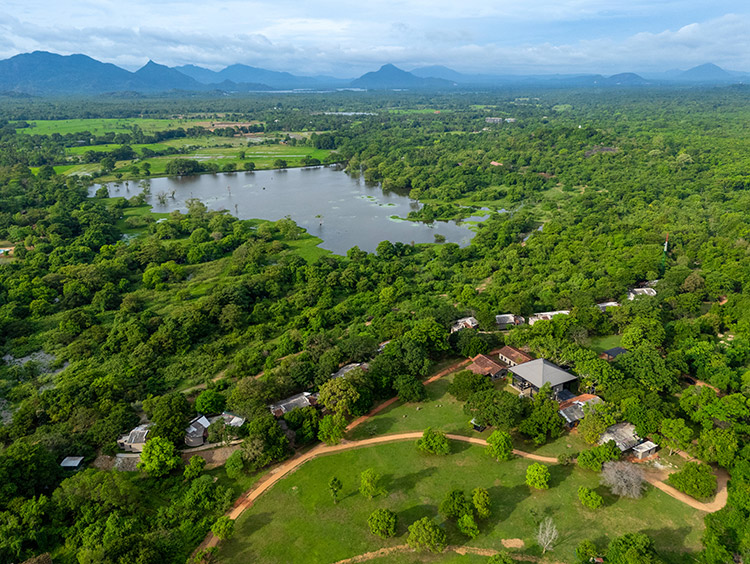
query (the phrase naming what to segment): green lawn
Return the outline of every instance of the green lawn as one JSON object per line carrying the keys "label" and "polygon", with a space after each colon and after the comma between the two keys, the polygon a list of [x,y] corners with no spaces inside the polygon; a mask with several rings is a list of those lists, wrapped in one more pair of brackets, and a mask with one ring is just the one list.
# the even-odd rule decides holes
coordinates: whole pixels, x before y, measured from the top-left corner
{"label": "green lawn", "polygon": [[143,131],[148,133],[158,131],[189,127],[196,123],[208,121],[204,119],[160,119],[138,118],[106,118],[104,119],[75,119],[53,120],[30,120],[26,123],[34,126],[17,130],[17,132],[40,135],[50,135],[55,133],[64,134],[87,131],[95,135],[102,135],[109,132],[116,133],[129,132],[133,125],[138,125]]}
{"label": "green lawn", "polygon": [[456,400],[446,391],[454,376],[448,375],[426,386],[427,398],[424,402],[416,403],[407,403],[398,401],[351,431],[348,438],[355,439],[368,438],[372,436],[410,431],[419,431],[432,427],[450,433],[471,436],[488,436],[491,431],[487,430],[481,434],[473,431],[468,422],[470,418],[463,413],[463,403]]}
{"label": "green lawn", "polygon": [[[538,521],[547,516],[552,517],[560,532],[560,540],[549,560],[573,564],[575,546],[583,539],[591,539],[604,546],[610,538],[629,532],[645,532],[654,538],[658,549],[668,563],[685,563],[685,552],[699,549],[703,523],[702,514],[650,487],[641,500],[617,499],[598,485],[598,475],[572,466],[551,466],[552,488],[545,491],[531,491],[524,483],[525,471],[530,462],[521,458],[500,464],[489,459],[479,447],[453,442],[454,453],[445,457],[425,456],[417,452],[412,441],[353,450],[314,459],[278,483],[237,520],[234,538],[220,546],[220,561],[224,563],[329,563],[383,547],[404,544],[407,525],[424,516],[434,517],[446,527],[449,543],[499,549],[501,539],[520,538],[525,542],[527,554],[540,555],[534,539]],[[492,517],[480,524],[481,536],[468,543],[452,523],[446,523],[438,514],[439,503],[448,492],[458,488],[468,492],[477,486],[489,489],[493,504]],[[397,513],[399,520],[397,537],[383,541],[367,532],[367,516],[376,508],[388,508]],[[357,492],[359,474],[369,467],[382,474],[388,495],[368,501]],[[583,485],[595,489],[605,497],[606,507],[596,511],[584,510],[577,499],[577,488]],[[334,506],[326,484],[334,474],[344,483],[340,503]],[[394,555],[380,562],[416,562],[411,555]],[[434,562],[453,562],[453,556],[447,556]]]}
{"label": "green lawn", "polygon": [[593,337],[591,340],[590,348],[597,353],[601,353],[612,348],[620,346],[622,335],[608,335],[610,336],[597,337]]}

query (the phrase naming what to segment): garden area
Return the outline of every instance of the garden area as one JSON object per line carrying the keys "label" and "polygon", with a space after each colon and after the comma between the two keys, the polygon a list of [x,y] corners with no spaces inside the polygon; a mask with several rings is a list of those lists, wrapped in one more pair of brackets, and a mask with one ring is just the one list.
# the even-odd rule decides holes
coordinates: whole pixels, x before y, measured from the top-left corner
{"label": "garden area", "polygon": [[[448,544],[468,544],[475,547],[502,549],[501,539],[522,539],[525,553],[540,557],[542,552],[535,540],[539,521],[550,516],[561,534],[549,557],[550,562],[574,562],[574,550],[581,541],[587,539],[602,547],[612,538],[631,532],[644,532],[653,538],[657,549],[667,562],[684,562],[684,553],[699,548],[703,514],[651,487],[640,500],[615,497],[599,484],[599,475],[571,466],[551,465],[549,490],[532,490],[524,481],[528,460],[518,458],[500,464],[487,456],[482,448],[452,441],[452,454],[441,456],[420,454],[412,441],[344,452],[314,459],[277,484],[237,520],[235,535],[219,548],[222,562],[333,562],[384,547],[406,544],[406,527],[424,517],[436,518],[446,531]],[[478,487],[487,488],[491,501],[490,517],[477,520],[480,535],[468,542],[453,522],[439,515],[438,508],[446,495],[456,488],[468,493]],[[368,515],[382,507],[397,514],[396,536],[385,541],[369,533],[367,526]],[[381,476],[382,494],[368,500],[359,493],[360,474],[370,467]],[[577,499],[580,486],[591,488],[604,498],[604,506],[595,510],[585,509]],[[327,485],[334,475],[343,485],[335,504]],[[415,562],[414,555],[394,555],[377,562]],[[431,561],[451,562],[454,556],[446,555]]]}

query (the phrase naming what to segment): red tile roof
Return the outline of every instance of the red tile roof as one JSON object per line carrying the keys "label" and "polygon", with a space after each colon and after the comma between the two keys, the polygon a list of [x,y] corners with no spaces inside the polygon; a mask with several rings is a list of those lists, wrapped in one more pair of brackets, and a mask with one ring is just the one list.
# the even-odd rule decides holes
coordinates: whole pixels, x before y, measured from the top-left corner
{"label": "red tile roof", "polygon": [[517,364],[527,362],[533,359],[530,355],[513,347],[505,345],[499,352],[499,354],[511,360]]}
{"label": "red tile roof", "polygon": [[486,355],[481,354],[476,356],[472,360],[472,364],[467,367],[467,369],[477,374],[484,374],[486,375],[495,374],[503,370],[503,366],[499,364]]}

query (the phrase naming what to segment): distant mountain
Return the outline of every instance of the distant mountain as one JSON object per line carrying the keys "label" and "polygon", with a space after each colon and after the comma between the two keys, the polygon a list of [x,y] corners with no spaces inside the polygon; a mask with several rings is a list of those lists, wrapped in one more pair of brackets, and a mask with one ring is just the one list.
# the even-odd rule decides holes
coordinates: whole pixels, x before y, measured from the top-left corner
{"label": "distant mountain", "polygon": [[678,80],[688,82],[731,82],[735,80],[734,76],[720,67],[712,63],[707,63],[692,68],[679,74],[675,78]]}
{"label": "distant mountain", "polygon": [[201,90],[205,88],[200,82],[176,70],[149,60],[148,63],[134,73],[135,76],[141,84],[148,85],[151,90],[165,91],[174,89],[189,90]]}
{"label": "distant mountain", "polygon": [[457,84],[453,81],[440,78],[423,78],[401,69],[391,64],[385,64],[377,71],[369,72],[351,82],[350,86],[356,88],[375,89],[415,89],[438,88],[452,88]]}
{"label": "distant mountain", "polygon": [[218,72],[193,65],[176,66],[174,69],[206,85],[214,85],[229,81],[236,84],[263,84],[278,90],[291,89],[308,89],[338,87],[346,85],[349,81],[326,76],[303,77],[286,72],[268,70],[241,64],[233,64]]}
{"label": "distant mountain", "polygon": [[619,74],[613,75],[605,79],[606,84],[610,86],[644,86],[652,83],[636,73],[620,73]]}
{"label": "distant mountain", "polygon": [[423,78],[437,78],[459,83],[468,82],[472,77],[444,66],[438,65],[434,65],[430,66],[416,68],[409,72],[414,75]]}
{"label": "distant mountain", "polygon": [[40,51],[17,55],[9,59],[0,61],[0,90],[38,94],[98,93],[115,90],[135,90],[138,82],[133,73],[111,64],[103,63],[84,55],[63,56]]}
{"label": "distant mountain", "polygon": [[151,93],[176,91],[209,92],[216,90],[243,92],[269,90],[270,86],[245,82],[239,83],[217,80],[217,84],[207,85],[179,71],[150,61],[134,73],[111,64],[101,62],[84,55],[73,55],[65,56],[38,51],[19,55],[0,61],[0,92],[11,92],[35,95],[106,94],[125,94],[131,97],[139,93]]}

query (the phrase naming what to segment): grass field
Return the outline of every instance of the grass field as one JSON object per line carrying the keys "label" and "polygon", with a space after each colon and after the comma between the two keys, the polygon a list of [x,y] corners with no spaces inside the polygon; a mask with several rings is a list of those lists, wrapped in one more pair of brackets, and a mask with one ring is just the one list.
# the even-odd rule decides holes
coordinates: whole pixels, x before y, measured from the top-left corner
{"label": "grass field", "polygon": [[[616,499],[598,484],[598,475],[572,466],[551,466],[551,490],[531,491],[524,483],[525,471],[530,462],[521,458],[500,464],[487,458],[482,448],[453,442],[454,453],[445,457],[424,456],[417,452],[412,441],[354,450],[315,459],[278,483],[237,520],[235,536],[220,548],[220,561],[224,563],[329,563],[387,546],[405,543],[407,525],[424,516],[436,518],[445,527],[450,544],[467,544],[478,547],[501,548],[500,539],[522,538],[528,554],[541,555],[534,539],[538,521],[547,516],[553,518],[560,532],[560,541],[548,561],[574,563],[574,548],[582,539],[591,539],[602,547],[613,537],[629,532],[645,532],[655,539],[656,547],[668,563],[685,563],[685,552],[699,549],[703,525],[701,513],[651,487],[641,500]],[[489,520],[480,523],[481,536],[468,543],[452,523],[446,523],[438,514],[439,503],[450,490],[461,489],[467,492],[476,487],[486,487],[491,494],[493,510]],[[396,538],[385,540],[372,536],[367,529],[366,519],[376,508],[388,508],[397,513],[399,520]],[[369,467],[382,474],[387,495],[368,500],[357,493],[359,474]],[[585,510],[577,500],[577,489],[581,485],[596,489],[605,499],[605,507],[596,511]],[[334,474],[344,483],[340,503],[334,506],[326,484]],[[415,562],[408,556],[394,556],[380,562]],[[453,556],[446,556],[434,562],[454,562]]]}
{"label": "grass field", "polygon": [[102,135],[109,132],[118,133],[131,131],[132,126],[138,125],[145,133],[180,128],[186,128],[198,123],[207,121],[203,119],[165,119],[133,118],[113,119],[107,118],[105,119],[77,119],[55,120],[29,120],[30,127],[17,130],[18,132],[23,133],[42,135],[49,135],[58,133],[62,135],[87,131],[95,135]]}
{"label": "grass field", "polygon": [[594,337],[591,339],[590,348],[597,353],[601,353],[612,348],[620,346],[622,338],[622,335],[610,335],[608,336],[598,337]]}

